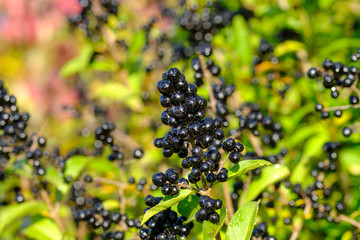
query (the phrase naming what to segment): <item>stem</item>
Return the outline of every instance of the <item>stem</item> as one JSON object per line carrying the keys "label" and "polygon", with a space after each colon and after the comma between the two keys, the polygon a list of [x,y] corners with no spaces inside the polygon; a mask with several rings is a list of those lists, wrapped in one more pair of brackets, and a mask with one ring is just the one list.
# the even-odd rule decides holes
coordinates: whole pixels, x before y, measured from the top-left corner
{"label": "stem", "polygon": [[360,229],[360,222],[357,221],[353,219],[342,214],[338,216],[339,220],[344,221],[348,223],[349,223],[355,227]]}
{"label": "stem", "polygon": [[357,104],[353,105],[346,105],[331,107],[323,109],[323,111],[327,112],[331,111],[340,110],[352,109],[356,109],[360,108],[360,104]]}
{"label": "stem", "polygon": [[50,217],[55,221],[62,233],[65,233],[65,228],[61,220],[61,219],[58,214],[58,209],[57,209],[53,206],[51,202],[48,194],[45,190],[41,189],[40,192],[40,194],[45,203],[49,209],[50,213]]}
{"label": "stem", "polygon": [[97,177],[95,180],[95,182],[104,183],[114,185],[118,187],[119,188],[125,188],[126,186],[127,185],[118,181],[105,178],[101,177]]}
{"label": "stem", "polygon": [[254,149],[254,150],[258,157],[262,157],[264,156],[263,152],[261,148],[259,139],[251,133],[249,133],[249,140],[251,144]]}
{"label": "stem", "polygon": [[200,176],[202,184],[204,191],[207,191],[208,189],[208,187],[205,179],[203,174],[200,175],[202,176]]}
{"label": "stem", "polygon": [[192,187],[192,186],[180,183],[176,184],[180,187],[185,188],[199,192],[201,192],[203,191],[197,188]]}
{"label": "stem", "polygon": [[204,68],[205,64],[204,58],[200,53],[199,57],[201,68],[202,71],[204,75],[204,79],[206,80],[206,84],[208,89],[209,95],[209,105],[211,109],[212,114],[215,114],[216,112],[216,100],[213,92],[211,86],[211,76],[207,70],[207,69]]}
{"label": "stem", "polygon": [[302,220],[301,222],[298,226],[294,227],[293,233],[292,234],[290,238],[290,240],[296,240],[298,237],[303,225],[303,224]]}
{"label": "stem", "polygon": [[241,196],[239,205],[241,206],[242,205],[245,203],[245,198],[247,194],[248,189],[252,179],[252,173],[249,173],[249,175],[245,183],[243,190],[243,194]]}
{"label": "stem", "polygon": [[228,186],[227,182],[223,182],[222,184],[223,188],[223,192],[225,197],[226,205],[228,210],[229,216],[229,217],[231,220],[234,214],[234,209],[231,199]]}

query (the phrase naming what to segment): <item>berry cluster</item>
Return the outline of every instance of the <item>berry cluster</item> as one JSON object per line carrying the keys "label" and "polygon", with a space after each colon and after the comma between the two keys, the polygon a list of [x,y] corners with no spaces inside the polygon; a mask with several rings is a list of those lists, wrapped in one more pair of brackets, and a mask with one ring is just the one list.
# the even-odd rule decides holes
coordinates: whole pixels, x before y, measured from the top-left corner
{"label": "berry cluster", "polygon": [[218,223],[220,219],[219,214],[214,210],[217,210],[221,208],[223,204],[222,203],[221,199],[217,199],[215,200],[208,196],[205,195],[201,196],[199,200],[199,204],[201,207],[196,213],[195,217],[197,221],[201,223],[205,220],[209,221],[214,224]]}
{"label": "berry cluster", "polygon": [[[239,130],[242,132],[248,130],[255,136],[260,136],[262,132],[267,131],[262,134],[261,139],[264,144],[272,147],[276,147],[276,145],[283,137],[282,131],[282,127],[280,123],[273,120],[271,116],[267,116],[260,111],[260,106],[255,103],[248,102],[243,104],[236,112],[235,110],[235,114],[239,119]],[[259,126],[263,126],[262,127],[263,131],[262,131],[259,130]]]}
{"label": "berry cluster", "polygon": [[102,24],[107,23],[108,19],[110,15],[117,15],[118,11],[119,4],[118,0],[101,0],[101,6],[98,10],[98,14],[95,14],[93,10],[93,0],[78,0],[80,5],[81,5],[82,9],[80,13],[68,16],[68,20],[71,26],[76,27],[86,32],[86,38],[91,38],[91,40],[95,42],[99,41],[101,33],[99,33]]}
{"label": "berry cluster", "polygon": [[273,236],[270,236],[268,233],[267,224],[264,222],[257,224],[256,226],[253,230],[251,238],[251,240],[255,240],[259,239],[266,240],[275,240],[277,239]]}
{"label": "berry cluster", "polygon": [[212,145],[215,139],[221,140],[224,136],[224,134],[220,127],[221,127],[221,120],[217,118],[213,119],[209,117],[205,118],[205,109],[207,105],[207,101],[203,98],[197,95],[197,88],[195,85],[187,83],[183,74],[176,68],[172,68],[163,74],[163,79],[158,84],[159,91],[163,94],[160,99],[161,106],[168,108],[161,115],[161,122],[172,127],[171,131],[167,133],[164,137],[155,139],[154,144],[156,147],[163,148],[163,155],[166,157],[170,157],[173,153],[177,153],[182,158],[187,156],[188,152],[187,146],[191,143],[204,149]]}
{"label": "berry cluster", "polygon": [[[165,210],[158,213],[149,219],[145,224],[149,228],[141,228],[139,235],[141,239],[146,240],[177,240],[177,235],[182,238],[186,238],[189,234],[194,225],[192,221],[186,224],[184,223],[187,219],[183,216],[180,216],[169,208]],[[145,204],[149,207],[144,210],[145,213],[152,207],[156,206],[162,199],[162,197],[155,197],[148,195],[145,199]]]}
{"label": "berry cluster", "polygon": [[[20,113],[16,104],[17,100],[15,96],[9,94],[4,86],[4,82],[0,80],[0,132],[1,130],[0,139],[0,180],[2,181],[6,178],[5,167],[12,156],[16,156],[24,153],[35,169],[36,174],[41,176],[45,175],[45,168],[41,165],[40,160],[43,155],[43,149],[46,145],[46,138],[32,134],[29,138],[26,132],[27,123],[30,117],[29,113]],[[16,194],[18,200],[22,199],[19,194]]]}
{"label": "berry cluster", "polygon": [[294,68],[289,68],[278,59],[274,54],[274,46],[266,41],[265,39],[261,39],[260,44],[258,51],[258,55],[255,56],[252,63],[252,73],[253,75],[252,84],[256,85],[260,83],[266,82],[268,88],[273,90],[274,84],[277,89],[278,94],[284,99],[286,92],[290,89],[290,85],[292,78],[288,76],[292,71],[293,78],[297,79],[301,77],[300,65],[296,59],[296,56],[292,56],[291,61],[295,61],[293,62]]}
{"label": "berry cluster", "polygon": [[179,174],[175,171],[176,170],[171,168],[166,170],[165,174],[161,172],[157,173],[152,176],[152,183],[158,187],[161,187],[161,191],[163,195],[167,196],[171,195],[175,196],[179,194],[179,189],[177,185],[179,178]]}
{"label": "berry cluster", "polygon": [[122,222],[126,223],[127,228],[136,228],[141,229],[141,223],[137,218],[133,219],[128,218],[126,214],[122,214],[116,211],[111,213],[109,210],[104,209],[103,205],[100,200],[94,198],[93,203],[93,207],[90,209],[84,209],[74,212],[74,220],[78,222],[86,222],[87,226],[91,229],[95,230],[101,227],[103,230],[103,239],[121,240],[125,238],[125,232],[117,230]]}
{"label": "berry cluster", "polygon": [[[329,200],[333,191],[335,190],[336,186],[334,185],[330,187],[326,188],[326,184],[324,182],[326,175],[331,172],[335,172],[337,168],[335,162],[338,157],[337,151],[340,147],[340,143],[336,142],[328,142],[323,145],[323,151],[328,154],[328,158],[324,161],[318,162],[317,167],[311,171],[311,175],[313,176],[315,180],[313,184],[309,185],[304,191],[300,183],[293,185],[293,192],[296,194],[297,198],[289,201],[289,207],[298,207],[303,208],[307,207],[303,204],[303,205],[296,206],[296,199],[304,199],[306,204],[310,199],[311,207],[313,208],[315,217],[317,219],[325,219],[330,222],[333,221],[336,215],[344,211],[345,207],[343,203],[339,201],[332,207]],[[286,182],[285,186],[290,188],[291,186],[290,182]],[[335,208],[337,212],[331,211]]]}
{"label": "berry cluster", "polygon": [[[355,66],[348,66],[343,63],[339,62],[334,62],[329,59],[325,59],[322,65],[324,70],[313,67],[309,69],[307,73],[308,77],[313,79],[317,79],[321,78],[324,88],[330,89],[330,93],[331,97],[335,99],[340,96],[340,91],[342,90],[349,89],[346,91],[341,91],[348,96],[348,105],[342,105],[328,108],[324,108],[323,104],[317,103],[315,105],[315,111],[320,112],[322,119],[326,119],[330,117],[329,112],[334,111],[334,116],[338,118],[342,117],[342,111],[348,109],[356,109],[360,108],[359,100],[360,94],[359,85],[358,87],[359,79],[359,69]],[[344,127],[342,132],[345,137],[349,137],[352,133],[358,131],[359,124],[355,124],[350,126]],[[352,62],[357,62],[360,58],[360,47],[357,52],[350,57]]]}
{"label": "berry cluster", "polygon": [[227,26],[231,23],[233,17],[232,13],[227,10],[223,8],[216,2],[208,1],[205,7],[201,9],[201,12],[199,12],[199,4],[192,4],[190,9],[185,9],[185,11],[179,20],[180,26],[184,29],[191,33],[190,39],[191,45],[196,46],[211,42],[213,35],[217,33],[219,29],[223,28]]}

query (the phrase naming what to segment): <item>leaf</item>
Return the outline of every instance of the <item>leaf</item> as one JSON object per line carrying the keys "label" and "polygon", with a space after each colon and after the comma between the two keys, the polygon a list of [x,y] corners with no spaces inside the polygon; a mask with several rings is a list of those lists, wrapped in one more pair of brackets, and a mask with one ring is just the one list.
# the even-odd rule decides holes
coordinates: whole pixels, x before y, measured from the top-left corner
{"label": "leaf", "polygon": [[305,45],[303,43],[296,41],[292,40],[288,40],[278,44],[274,50],[274,55],[278,57],[286,54],[292,52],[296,52],[300,50],[304,50],[305,49]]}
{"label": "leaf", "polygon": [[339,153],[339,160],[341,164],[342,168],[351,174],[355,176],[359,176],[360,174],[360,149],[358,145],[357,147],[349,148],[342,149]]}
{"label": "leaf", "polygon": [[229,224],[226,234],[226,239],[229,240],[235,239],[240,240],[249,240],[251,237],[255,223],[256,217],[258,210],[260,201],[256,202],[250,202],[246,203],[239,208],[234,215]]}
{"label": "leaf", "polygon": [[239,176],[247,172],[255,169],[261,167],[265,166],[272,165],[269,161],[263,160],[243,160],[236,164],[230,169],[228,174],[228,178],[233,178],[237,176]]}
{"label": "leaf", "polygon": [[63,178],[60,174],[56,169],[55,167],[51,166],[50,166],[46,168],[46,172],[45,179],[49,182],[53,184],[58,190],[64,194],[65,194],[68,192],[69,188],[69,186],[65,183]]}
{"label": "leaf", "polygon": [[90,157],[83,156],[79,155],[76,155],[71,157],[66,161],[65,166],[65,170],[64,175],[65,177],[70,176],[74,179],[76,179],[86,164],[90,158]]}
{"label": "leaf", "polygon": [[199,196],[193,195],[191,195],[179,202],[178,207],[178,212],[180,213],[187,218],[187,221],[185,222],[189,222],[193,220],[197,211],[200,209],[199,202]]}
{"label": "leaf", "polygon": [[142,225],[153,216],[161,211],[162,211],[170,207],[184,199],[190,195],[193,191],[188,189],[184,189],[182,190],[181,190],[178,196],[170,196],[163,198],[163,200],[157,205],[149,209],[145,214],[142,221]]}
{"label": "leaf", "polygon": [[289,175],[290,174],[290,170],[285,166],[277,164],[271,166],[263,168],[261,174],[260,178],[253,181],[251,183],[248,189],[247,196],[246,194],[245,202],[248,202],[255,198],[265,189],[270,185],[275,183],[283,179]]}
{"label": "leaf", "polygon": [[58,226],[51,220],[47,218],[44,218],[32,224],[23,230],[22,233],[27,236],[27,237],[32,239],[47,240],[61,240],[62,238],[62,234]]}
{"label": "leaf", "polygon": [[113,210],[119,208],[120,205],[118,201],[114,199],[108,199],[104,201],[103,200],[103,205],[104,209],[109,210]]}
{"label": "leaf", "polygon": [[220,215],[219,213],[220,219],[218,224],[214,224],[208,221],[204,221],[203,226],[203,240],[208,240],[215,239],[216,236],[220,231],[225,221],[226,215],[227,215],[227,211],[226,208],[222,207],[220,210]]}
{"label": "leaf", "polygon": [[85,70],[89,64],[90,60],[93,55],[94,51],[91,44],[85,44],[80,53],[77,57],[70,60],[61,68],[60,73],[60,74],[62,78],[66,78],[72,75],[76,74]]}
{"label": "leaf", "polygon": [[110,82],[106,83],[102,83],[94,86],[94,90],[93,97],[98,98],[102,98],[111,99],[119,101],[123,101],[128,98],[132,96],[134,96],[134,94],[130,87],[118,82]]}
{"label": "leaf", "polygon": [[37,201],[28,201],[23,203],[10,205],[2,209],[0,215],[0,233],[9,225],[16,221],[19,221],[20,218],[26,216],[37,214],[43,211],[47,210],[46,206],[43,202]]}

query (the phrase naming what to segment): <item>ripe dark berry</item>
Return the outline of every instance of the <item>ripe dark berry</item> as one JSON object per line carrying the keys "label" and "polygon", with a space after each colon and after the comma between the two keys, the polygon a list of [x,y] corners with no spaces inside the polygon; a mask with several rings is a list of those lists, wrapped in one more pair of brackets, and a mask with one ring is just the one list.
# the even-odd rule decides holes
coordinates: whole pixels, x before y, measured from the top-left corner
{"label": "ripe dark berry", "polygon": [[342,110],[339,109],[334,111],[334,115],[339,118],[342,116]]}
{"label": "ripe dark berry", "polygon": [[342,132],[345,137],[349,137],[352,133],[352,129],[348,127],[345,127]]}
{"label": "ripe dark berry", "polygon": [[153,184],[159,187],[164,186],[164,185],[166,182],[166,177],[164,173],[158,172],[159,173],[155,173],[152,177],[152,180]]}
{"label": "ripe dark berry", "polygon": [[139,148],[138,148],[136,149],[135,149],[133,153],[133,157],[136,159],[139,159],[143,157],[143,150]]}
{"label": "ripe dark berry", "polygon": [[179,177],[178,173],[174,170],[176,169],[167,169],[165,173],[167,180],[168,181],[171,183],[176,184],[179,178]]}
{"label": "ripe dark berry", "polygon": [[315,111],[320,112],[322,111],[323,107],[323,105],[319,103],[315,104]]}
{"label": "ripe dark berry", "polygon": [[215,224],[219,223],[220,218],[218,214],[219,213],[214,212],[212,213],[208,216],[208,220],[212,223]]}
{"label": "ripe dark berry", "polygon": [[223,143],[223,149],[228,152],[230,152],[234,150],[235,146],[235,140],[233,138],[230,138],[226,139]]}
{"label": "ripe dark berry", "polygon": [[220,182],[226,182],[228,178],[228,176],[226,172],[220,172],[217,176],[217,180]]}
{"label": "ripe dark berry", "polygon": [[209,57],[212,53],[212,47],[208,45],[209,46],[204,46],[201,50],[201,54],[205,56],[205,57]]}
{"label": "ripe dark berry", "polygon": [[161,190],[162,194],[165,194],[163,195],[167,196],[172,194],[172,190],[173,190],[171,185],[167,183],[163,186],[162,186]]}
{"label": "ripe dark berry", "polygon": [[311,78],[315,78],[319,76],[320,75],[320,71],[315,68],[310,68],[307,73],[308,77]]}
{"label": "ripe dark berry", "polygon": [[341,202],[337,202],[336,205],[336,210],[339,212],[343,212],[345,209],[345,205]]}
{"label": "ripe dark berry", "polygon": [[349,98],[349,103],[353,105],[360,103],[359,102],[359,98],[357,96],[351,95]]}
{"label": "ripe dark berry", "polygon": [[229,160],[233,163],[235,164],[239,162],[241,158],[241,156],[239,152],[237,151],[233,151],[235,152],[231,152],[229,155]]}

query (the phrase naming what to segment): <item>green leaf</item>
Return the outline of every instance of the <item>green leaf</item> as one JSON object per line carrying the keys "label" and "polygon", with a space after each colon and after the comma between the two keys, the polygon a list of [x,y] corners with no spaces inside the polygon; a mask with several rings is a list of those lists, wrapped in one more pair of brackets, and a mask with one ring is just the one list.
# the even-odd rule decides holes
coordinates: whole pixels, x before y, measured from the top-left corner
{"label": "green leaf", "polygon": [[142,221],[142,225],[153,216],[161,211],[163,211],[168,208],[181,201],[189,196],[193,191],[188,189],[184,189],[182,190],[181,190],[178,196],[170,196],[163,198],[163,200],[157,205],[149,209],[145,214]]}
{"label": "green leaf", "polygon": [[191,195],[179,202],[178,207],[178,209],[177,207],[179,213],[187,218],[187,221],[185,222],[189,222],[193,220],[197,211],[200,209],[199,202],[199,196],[193,195]]}
{"label": "green leaf", "polygon": [[10,205],[0,210],[0,233],[9,225],[16,221],[19,221],[20,218],[26,216],[34,215],[47,210],[46,206],[43,202],[37,201],[28,201],[23,203]]}
{"label": "green leaf", "polygon": [[32,224],[23,230],[22,233],[29,238],[33,239],[44,240],[61,240],[62,238],[62,234],[58,226],[51,220],[47,218],[44,218]]}
{"label": "green leaf", "polygon": [[222,207],[220,210],[220,215],[219,213],[220,219],[218,224],[214,224],[208,221],[204,221],[203,226],[203,240],[208,240],[215,239],[216,236],[220,231],[225,221],[225,220],[227,213],[226,208]]}
{"label": "green leaf", "polygon": [[241,206],[236,212],[230,222],[226,233],[226,239],[229,240],[235,239],[240,240],[249,240],[251,237],[255,223],[256,217],[258,210],[260,201],[256,202],[249,202]]}
{"label": "green leaf", "polygon": [[74,179],[76,179],[85,166],[88,161],[89,161],[90,157],[83,156],[79,155],[76,155],[71,157],[66,161],[65,166],[65,170],[64,175],[65,177],[70,176]]}
{"label": "green leaf", "polygon": [[248,189],[247,196],[246,194],[245,202],[248,202],[255,198],[265,189],[270,185],[275,183],[285,178],[290,175],[290,170],[285,166],[277,164],[271,166],[263,168],[261,174],[260,178],[253,181],[251,183]]}
{"label": "green leaf", "polygon": [[134,96],[134,92],[132,91],[130,87],[118,82],[109,82],[107,83],[103,83],[95,87],[93,96],[96,98],[103,98],[115,100],[119,101],[123,101],[132,96]]}
{"label": "green leaf", "polygon": [[64,194],[65,194],[68,192],[69,188],[69,186],[65,183],[63,178],[60,174],[56,169],[56,168],[52,166],[48,166],[46,170],[46,172],[45,179],[52,184],[61,192]]}
{"label": "green leaf", "polygon": [[302,43],[297,41],[291,40],[287,40],[277,45],[275,49],[274,50],[274,55],[278,57],[286,54],[292,52],[297,52],[297,51],[305,49],[305,45]]}
{"label": "green leaf", "polygon": [[228,176],[228,178],[233,178],[241,175],[247,172],[255,169],[261,167],[265,166],[272,165],[269,161],[263,160],[243,160],[245,161],[241,161],[233,166],[229,171]]}
{"label": "green leaf", "polygon": [[342,168],[351,174],[355,176],[360,176],[360,150],[359,146],[357,146],[352,148],[348,148],[342,149],[339,153],[339,160],[341,164]]}
{"label": "green leaf", "polygon": [[113,199],[108,199],[104,201],[103,200],[103,205],[104,209],[109,210],[113,210],[119,208],[120,204],[117,200]]}
{"label": "green leaf", "polygon": [[70,60],[61,68],[60,73],[60,74],[62,78],[66,78],[70,76],[81,72],[85,70],[89,64],[91,58],[94,52],[94,51],[91,44],[86,44],[82,49],[79,55],[75,58]]}

